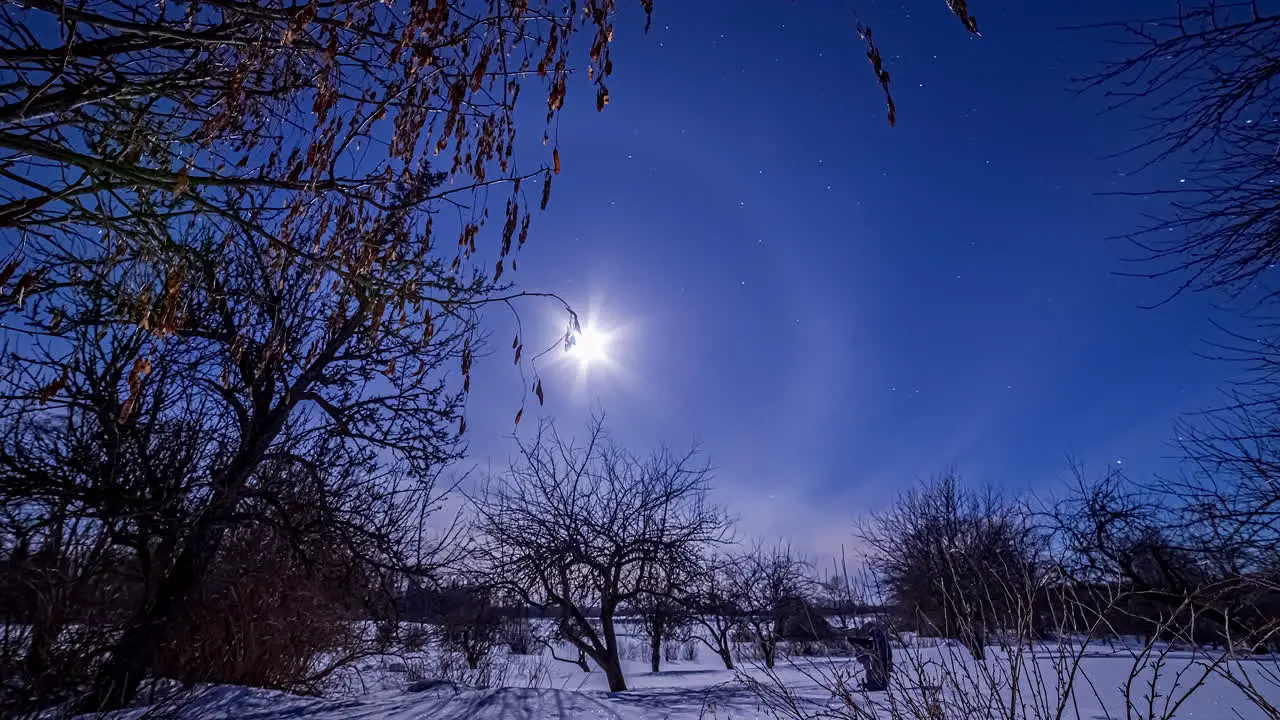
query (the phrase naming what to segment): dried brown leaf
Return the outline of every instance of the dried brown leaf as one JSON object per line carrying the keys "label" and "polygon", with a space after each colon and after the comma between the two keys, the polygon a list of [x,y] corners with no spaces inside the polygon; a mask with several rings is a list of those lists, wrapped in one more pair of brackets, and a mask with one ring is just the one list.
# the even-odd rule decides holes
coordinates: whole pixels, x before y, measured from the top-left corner
{"label": "dried brown leaf", "polygon": [[41,388],[38,393],[38,398],[41,404],[45,404],[51,399],[65,386],[69,379],[69,368],[64,367],[63,371],[60,376],[47,385]]}
{"label": "dried brown leaf", "polygon": [[18,280],[12,293],[9,298],[16,304],[20,306],[23,304],[25,297],[40,281],[43,278],[44,270],[34,270],[26,273]]}
{"label": "dried brown leaf", "polygon": [[120,411],[119,420],[122,422],[128,419],[133,413],[141,393],[143,379],[152,371],[152,365],[149,358],[141,357],[135,360],[127,379],[129,394]]}
{"label": "dried brown leaf", "polygon": [[860,26],[858,30],[867,45],[866,55],[872,65],[874,74],[884,93],[887,105],[889,126],[896,126],[896,106],[890,88],[890,74],[884,69],[882,55],[874,40],[871,28]]}
{"label": "dried brown leaf", "polygon": [[977,24],[976,18],[970,14],[968,7],[967,0],[947,0],[948,7],[962,22],[968,31],[973,34],[980,34]]}

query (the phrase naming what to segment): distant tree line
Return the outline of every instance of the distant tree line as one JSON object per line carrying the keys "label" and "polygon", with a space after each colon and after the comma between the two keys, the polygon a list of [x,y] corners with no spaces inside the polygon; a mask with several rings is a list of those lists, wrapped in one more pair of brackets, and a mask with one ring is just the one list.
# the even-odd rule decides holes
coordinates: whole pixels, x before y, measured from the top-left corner
{"label": "distant tree line", "polygon": [[1112,471],[1094,482],[1081,477],[1075,487],[1042,505],[1007,500],[991,490],[967,487],[955,474],[947,474],[901,496],[889,511],[871,516],[859,529],[879,591],[894,611],[901,629],[959,640],[980,660],[993,642],[1034,642],[1056,633],[1108,639],[1131,636],[1261,653],[1280,649],[1280,579],[1274,559],[1275,546],[1267,542],[1246,551],[1260,562],[1232,563],[1245,549],[1235,543],[1226,547],[1217,541],[1221,521],[1219,508],[1206,508],[1199,497],[1185,495],[1182,485],[1141,487]]}

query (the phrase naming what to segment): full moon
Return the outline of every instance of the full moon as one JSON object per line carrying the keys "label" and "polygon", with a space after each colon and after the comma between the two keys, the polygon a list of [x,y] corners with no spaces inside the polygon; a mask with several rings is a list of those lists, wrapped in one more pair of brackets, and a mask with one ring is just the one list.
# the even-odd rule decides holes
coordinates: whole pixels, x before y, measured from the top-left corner
{"label": "full moon", "polygon": [[585,367],[593,364],[606,363],[610,360],[609,351],[610,335],[594,327],[589,325],[583,327],[580,332],[574,335],[573,343],[569,350],[569,356],[578,361],[581,366]]}

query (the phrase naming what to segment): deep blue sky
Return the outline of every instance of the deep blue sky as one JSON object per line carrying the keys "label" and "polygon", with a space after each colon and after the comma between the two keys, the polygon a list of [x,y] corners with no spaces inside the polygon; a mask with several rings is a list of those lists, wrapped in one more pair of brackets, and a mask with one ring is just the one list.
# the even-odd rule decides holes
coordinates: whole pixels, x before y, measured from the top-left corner
{"label": "deep blue sky", "polygon": [[[546,368],[547,413],[576,428],[591,409],[604,408],[618,437],[634,446],[699,441],[717,467],[717,491],[750,534],[785,535],[814,553],[838,550],[858,514],[877,509],[918,479],[955,465],[966,478],[1022,492],[1052,487],[1073,455],[1095,469],[1119,461],[1134,475],[1169,469],[1171,421],[1210,402],[1230,368],[1195,357],[1209,330],[1207,298],[1183,298],[1151,311],[1139,308],[1162,297],[1169,285],[1118,276],[1131,249],[1111,236],[1135,228],[1158,201],[1103,196],[1106,191],[1160,187],[1177,181],[1174,166],[1127,177],[1137,158],[1105,159],[1136,141],[1131,113],[1102,114],[1102,94],[1075,95],[1069,81],[1116,53],[1103,33],[1060,30],[1064,26],[1163,14],[1170,2],[999,2],[974,2],[983,37],[970,38],[941,1],[859,4],[889,62],[900,115],[897,128],[887,127],[884,106],[844,1],[658,1],[650,35],[629,3],[619,21],[611,105],[599,115],[584,80],[574,84],[557,132],[564,163],[548,213],[536,219],[516,277],[528,289],[557,291],[603,325],[621,328],[612,352],[621,367],[576,385],[572,368]],[[469,421],[474,464],[504,464],[520,389],[506,349],[505,320],[496,319],[496,354],[482,363]],[[526,306],[526,334],[554,338],[560,318]]]}

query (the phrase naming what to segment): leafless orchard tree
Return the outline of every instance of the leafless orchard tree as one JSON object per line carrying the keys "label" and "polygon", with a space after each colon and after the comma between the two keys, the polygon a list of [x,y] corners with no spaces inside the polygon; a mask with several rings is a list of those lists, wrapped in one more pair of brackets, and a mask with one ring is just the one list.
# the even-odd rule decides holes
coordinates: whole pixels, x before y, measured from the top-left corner
{"label": "leafless orchard tree", "polygon": [[740,573],[737,567],[738,559],[728,554],[717,552],[706,554],[697,567],[688,593],[682,598],[694,622],[702,631],[694,636],[717,655],[729,671],[734,669],[733,645],[736,632],[743,627],[749,598],[745,595],[746,585],[737,581]]}
{"label": "leafless orchard tree", "polygon": [[673,565],[661,569],[651,575],[648,588],[628,603],[628,609],[639,617],[639,631],[649,643],[651,672],[660,672],[663,646],[689,639],[689,631],[694,622],[686,596],[694,576],[693,567]]}
{"label": "leafless orchard tree", "polygon": [[778,626],[786,620],[784,613],[794,611],[797,600],[808,598],[810,564],[786,543],[771,545],[759,544],[735,555],[731,564],[727,566],[732,589],[730,596],[738,599],[742,609],[741,623],[749,632],[759,654],[759,658],[766,668],[772,669],[776,662],[779,644]]}
{"label": "leafless orchard tree", "polygon": [[620,662],[616,618],[621,607],[653,589],[655,577],[692,565],[706,548],[721,543],[730,529],[726,514],[706,500],[710,470],[695,451],[677,455],[664,448],[642,457],[625,450],[607,435],[602,418],[595,418],[580,443],[562,437],[550,423],[543,423],[529,440],[517,439],[519,455],[506,472],[492,478],[486,490],[476,500],[477,523],[492,578],[517,590],[528,604],[557,611],[567,639],[606,673],[611,691],[627,689]]}
{"label": "leafless orchard tree", "polygon": [[[32,308],[58,302],[56,335],[32,341],[6,361],[0,389],[6,400],[4,419],[21,435],[79,412],[92,422],[84,428],[100,458],[85,458],[96,484],[130,496],[123,466],[101,463],[124,451],[187,452],[188,473],[166,477],[151,469],[145,487],[167,487],[176,480],[190,484],[156,499],[170,532],[156,563],[154,591],[105,661],[86,707],[112,707],[128,702],[205,578],[233,521],[256,495],[255,482],[268,462],[291,462],[312,467],[326,461],[317,448],[336,448],[343,467],[361,467],[371,488],[380,476],[426,505],[436,473],[461,451],[457,423],[476,339],[474,303],[483,302],[493,286],[478,276],[460,280],[424,246],[413,251],[408,217],[396,210],[356,235],[364,239],[330,258],[343,271],[291,262],[246,231],[219,240],[193,225],[181,245],[157,251],[168,263],[136,267],[39,298]],[[14,503],[50,491],[33,475],[27,484],[12,484]],[[411,177],[403,190],[408,196],[439,181],[438,175]],[[416,288],[414,297],[385,298],[382,288]],[[136,519],[125,507],[100,511],[102,517],[120,511],[126,523]],[[156,535],[145,529],[135,543],[150,548]],[[161,431],[185,433],[180,442],[152,434]],[[79,492],[75,486],[53,485],[54,492]],[[461,384],[449,378],[461,366]]]}
{"label": "leafless orchard tree", "polygon": [[1015,506],[990,490],[975,491],[964,488],[955,474],[950,473],[902,495],[891,508],[862,522],[857,531],[870,550],[870,563],[892,599],[913,626],[921,626],[963,641],[976,659],[983,659],[989,630],[1014,627],[1013,618],[1033,602],[1040,583],[1039,557],[1032,529]]}

